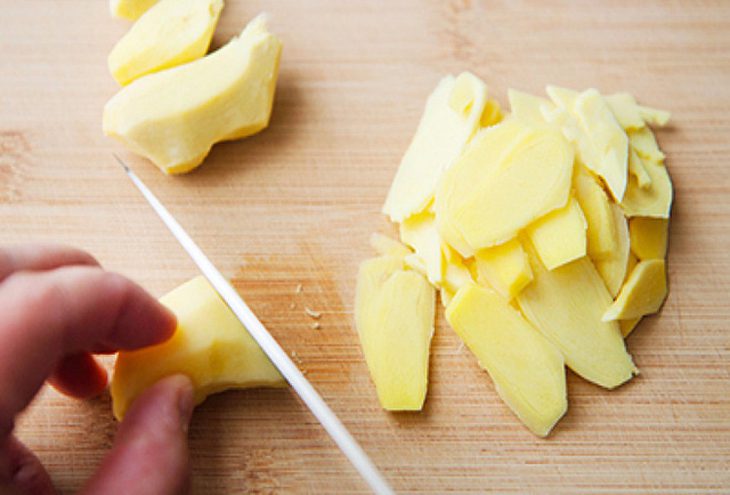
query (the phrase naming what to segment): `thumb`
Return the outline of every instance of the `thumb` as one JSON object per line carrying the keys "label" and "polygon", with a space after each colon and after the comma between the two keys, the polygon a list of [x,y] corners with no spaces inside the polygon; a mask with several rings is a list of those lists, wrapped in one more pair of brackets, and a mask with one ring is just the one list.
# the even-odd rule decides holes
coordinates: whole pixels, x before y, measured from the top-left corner
{"label": "thumb", "polygon": [[187,492],[189,477],[189,458],[187,444],[187,430],[193,407],[193,393],[190,379],[181,375],[176,375],[162,380],[138,397],[126,415],[118,431],[113,448],[105,458],[100,468],[81,493],[85,495],[99,494],[112,495],[133,493],[137,495],[173,495]]}

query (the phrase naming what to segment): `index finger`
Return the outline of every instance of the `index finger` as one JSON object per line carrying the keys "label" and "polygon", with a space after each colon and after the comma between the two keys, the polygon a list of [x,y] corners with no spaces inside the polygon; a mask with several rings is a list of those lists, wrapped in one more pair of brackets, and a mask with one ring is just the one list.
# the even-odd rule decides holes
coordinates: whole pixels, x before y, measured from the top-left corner
{"label": "index finger", "polygon": [[46,272],[19,272],[9,277],[0,287],[0,364],[0,438],[12,430],[15,415],[28,404],[45,380],[64,356],[100,349],[134,349],[162,342],[171,336],[175,328],[175,316],[140,287],[122,276],[91,267],[66,267]]}
{"label": "index finger", "polygon": [[99,266],[98,262],[94,257],[82,250],[66,246],[51,244],[39,244],[25,245],[21,244],[0,249],[0,282],[15,272],[25,270],[39,271],[52,269],[69,265],[78,265]]}

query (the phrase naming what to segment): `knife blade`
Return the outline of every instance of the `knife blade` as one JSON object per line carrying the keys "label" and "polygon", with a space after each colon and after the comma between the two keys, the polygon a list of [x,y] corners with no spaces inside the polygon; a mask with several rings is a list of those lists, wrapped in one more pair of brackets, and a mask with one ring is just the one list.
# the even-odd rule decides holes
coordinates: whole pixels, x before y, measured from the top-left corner
{"label": "knife blade", "polygon": [[255,315],[237,292],[165,207],[121,158],[113,154],[128,176],[150,205],[188,254],[214,288],[287,381],[369,486],[373,492],[379,495],[389,495],[395,493],[380,472],[361,447],[315,389]]}

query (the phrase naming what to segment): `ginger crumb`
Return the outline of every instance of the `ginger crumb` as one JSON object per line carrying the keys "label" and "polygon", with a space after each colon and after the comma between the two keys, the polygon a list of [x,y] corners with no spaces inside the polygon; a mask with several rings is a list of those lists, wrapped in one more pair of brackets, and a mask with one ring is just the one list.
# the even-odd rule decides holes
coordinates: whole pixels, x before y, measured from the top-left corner
{"label": "ginger crumb", "polygon": [[296,287],[295,291],[298,295],[299,294],[303,292],[303,286],[300,282]]}
{"label": "ginger crumb", "polygon": [[293,309],[291,310],[295,309],[295,303],[292,302],[291,304],[290,302],[289,309]]}
{"label": "ginger crumb", "polygon": [[307,315],[314,319],[319,319],[322,315],[322,313],[311,309],[305,306],[304,310]]}
{"label": "ginger crumb", "polygon": [[315,322],[311,324],[311,328],[315,330],[317,330],[321,328],[321,326],[319,322]]}

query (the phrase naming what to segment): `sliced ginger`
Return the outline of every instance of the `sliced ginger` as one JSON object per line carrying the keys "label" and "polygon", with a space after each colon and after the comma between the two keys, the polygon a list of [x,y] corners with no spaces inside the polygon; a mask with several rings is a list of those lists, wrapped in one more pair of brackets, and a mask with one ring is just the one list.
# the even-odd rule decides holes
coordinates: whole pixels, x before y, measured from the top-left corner
{"label": "sliced ginger", "polygon": [[420,410],[426,397],[428,374],[429,348],[433,333],[435,302],[434,290],[423,276],[415,272],[404,270],[403,261],[393,256],[385,256],[364,261],[361,265],[358,275],[355,309],[356,324],[364,354],[382,407],[387,410]]}
{"label": "sliced ginger", "polygon": [[162,0],[147,11],[115,46],[109,56],[108,61],[110,71],[118,84],[125,85],[144,75],[186,63],[204,56],[208,49],[223,6],[223,0]]}
{"label": "sliced ginger", "polygon": [[450,76],[443,78],[428,99],[424,112],[415,135],[400,164],[382,211],[394,222],[401,222],[426,208],[433,195],[441,175],[458,157],[469,140],[479,127],[482,113],[486,101],[487,89],[483,82],[471,73],[465,72],[456,77]]}
{"label": "sliced ginger", "polygon": [[136,351],[121,351],[116,361],[111,388],[114,416],[121,420],[132,403],[142,392],[164,377],[180,373],[187,375],[193,381],[195,404],[203,402],[208,395],[232,388],[247,388],[263,386],[285,386],[285,381],[244,327],[205,278],[199,275],[160,298],[160,302],[169,308],[177,315],[178,325],[173,337],[162,344]]}
{"label": "sliced ginger", "polygon": [[567,410],[567,403],[564,361],[560,351],[527,322],[519,312],[510,306],[506,300],[491,290],[471,284],[461,288],[445,312],[446,318],[459,336],[477,358],[481,367],[487,370],[499,395],[525,425],[538,436],[546,436]]}
{"label": "sliced ginger", "polygon": [[[384,279],[410,272],[416,292],[423,291],[425,276],[439,293],[449,323],[489,373],[501,398],[534,434],[545,437],[567,409],[564,363],[585,379],[608,389],[618,387],[638,373],[624,341],[645,315],[657,310],[666,296],[665,258],[672,185],[650,125],[666,125],[670,113],[639,105],[628,92],[602,96],[595,88],[580,92],[548,85],[549,99],[509,89],[510,113],[503,111],[495,100],[487,99],[483,83],[467,72],[456,78],[444,78],[431,96],[418,130],[402,162],[383,211],[400,224],[400,238],[416,252],[392,240],[372,242],[377,252],[389,255],[379,260]],[[385,292],[380,281],[377,301],[369,325],[383,329],[409,325],[398,312],[406,303],[406,314],[419,307],[406,334],[421,335],[409,351],[398,341],[391,345],[416,363],[419,377],[425,366],[422,352],[428,345],[425,309],[395,292]],[[382,357],[375,369],[367,357],[380,398],[383,382],[397,391],[393,396],[402,398],[411,386],[407,407],[419,408],[425,385],[422,380],[394,382],[402,377],[401,363]],[[358,316],[364,311],[358,297]]]}
{"label": "sliced ginger", "polygon": [[475,256],[477,272],[480,284],[494,288],[499,294],[508,299],[514,298],[526,285],[532,281],[533,277],[528,258],[519,240],[515,238],[503,244],[478,251]]}
{"label": "sliced ginger", "polygon": [[664,260],[653,259],[638,262],[612,305],[606,309],[602,319],[607,322],[609,321],[630,319],[653,313],[659,310],[667,294],[665,264]]}
{"label": "sliced ginger", "polygon": [[586,235],[587,223],[584,215],[576,199],[571,199],[566,206],[552,212],[529,225],[526,231],[539,257],[549,271],[586,255],[587,249],[587,239]]}
{"label": "sliced ginger", "polygon": [[449,244],[455,245],[451,232],[457,232],[472,251],[494,246],[510,240],[522,229],[546,213],[567,205],[573,166],[573,151],[560,133],[547,127],[533,128],[516,119],[510,119],[481,132],[461,157],[444,175],[436,192],[435,209],[440,233]]}
{"label": "sliced ginger", "polygon": [[141,16],[149,9],[159,1],[157,0],[110,0],[110,10],[111,14],[117,17],[133,21],[138,19]]}

